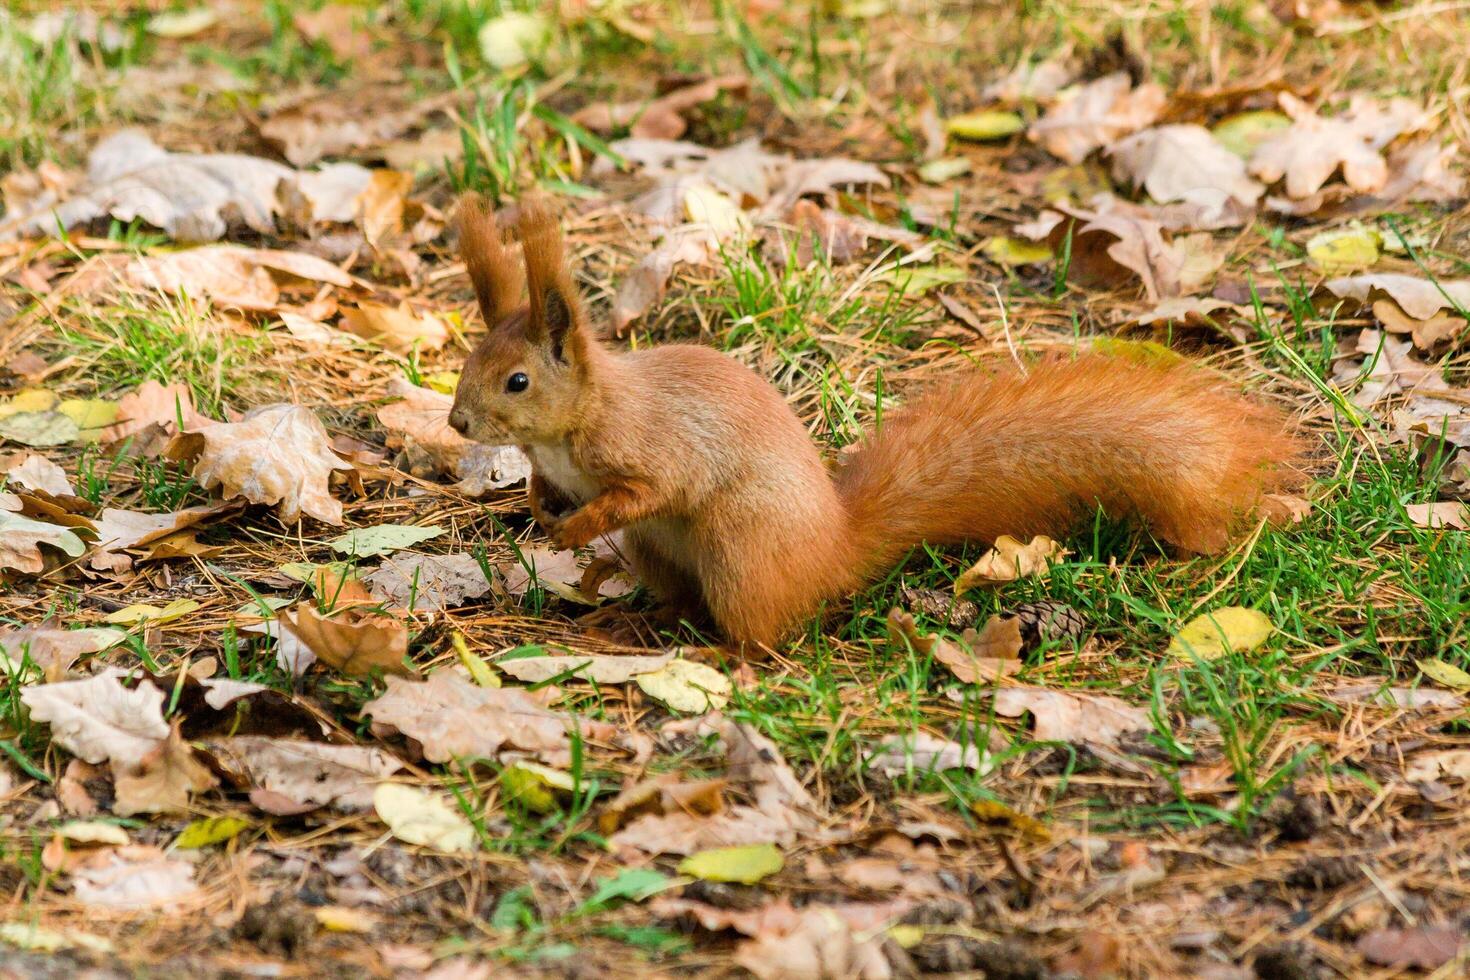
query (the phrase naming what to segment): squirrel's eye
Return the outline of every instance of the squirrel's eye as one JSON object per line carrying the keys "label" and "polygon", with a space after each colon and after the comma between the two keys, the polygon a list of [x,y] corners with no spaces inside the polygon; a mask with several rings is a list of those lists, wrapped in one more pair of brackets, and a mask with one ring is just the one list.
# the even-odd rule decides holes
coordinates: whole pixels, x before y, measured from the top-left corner
{"label": "squirrel's eye", "polygon": [[506,389],[508,392],[515,393],[523,392],[529,387],[530,381],[529,377],[523,372],[516,372],[508,377],[506,383]]}

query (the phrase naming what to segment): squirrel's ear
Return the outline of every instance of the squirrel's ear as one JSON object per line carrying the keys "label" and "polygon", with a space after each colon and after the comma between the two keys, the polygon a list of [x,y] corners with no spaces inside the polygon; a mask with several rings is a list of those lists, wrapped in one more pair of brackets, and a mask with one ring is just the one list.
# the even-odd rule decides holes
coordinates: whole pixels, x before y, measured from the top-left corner
{"label": "squirrel's ear", "polygon": [[524,283],[520,269],[510,249],[501,236],[494,210],[488,201],[479,194],[467,193],[460,198],[455,215],[460,251],[475,289],[484,320],[491,326],[519,307]]}
{"label": "squirrel's ear", "polygon": [[541,200],[531,200],[522,205],[519,229],[525,258],[530,307],[529,330],[533,339],[546,343],[558,359],[567,360],[569,349],[574,349],[581,334],[582,314],[575,286],[566,265],[562,237],[557,219]]}

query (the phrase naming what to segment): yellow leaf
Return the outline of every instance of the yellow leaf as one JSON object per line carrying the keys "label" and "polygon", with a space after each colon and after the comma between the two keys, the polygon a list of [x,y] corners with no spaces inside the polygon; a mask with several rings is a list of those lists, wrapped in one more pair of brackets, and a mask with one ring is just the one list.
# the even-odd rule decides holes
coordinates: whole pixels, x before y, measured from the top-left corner
{"label": "yellow leaf", "polygon": [[1342,274],[1368,268],[1378,261],[1382,240],[1381,235],[1375,230],[1359,226],[1340,230],[1320,233],[1309,240],[1305,248],[1311,263],[1325,274]]}
{"label": "yellow leaf", "polygon": [[73,421],[81,431],[84,438],[89,436],[95,440],[97,433],[90,430],[99,430],[116,422],[120,410],[116,403],[98,399],[68,399],[57,404],[56,410]]}
{"label": "yellow leaf", "polygon": [[690,854],[678,866],[679,873],[707,881],[752,884],[780,871],[784,865],[784,859],[779,849],[772,843],[711,849]]}
{"label": "yellow leaf", "polygon": [[954,591],[958,594],[978,586],[1000,584],[1031,576],[1045,576],[1051,564],[1057,562],[1067,553],[1057,541],[1040,534],[1025,544],[1008,535],[1001,535],[992,546],[972,567],[961,574],[954,583]]}
{"label": "yellow leaf", "polygon": [[76,843],[89,844],[101,844],[117,846],[127,846],[131,840],[123,828],[115,824],[98,821],[68,821],[60,826],[56,832],[65,839]]}
{"label": "yellow leaf", "polygon": [[451,644],[456,653],[477,686],[489,688],[497,688],[501,686],[500,678],[486,663],[471,652],[463,634],[456,630],[451,633]]}
{"label": "yellow leaf", "polygon": [[45,412],[55,408],[59,400],[56,394],[48,390],[37,388],[30,388],[23,390],[7,401],[0,403],[0,420],[16,414]]}
{"label": "yellow leaf", "polygon": [[357,308],[343,311],[340,322],[341,329],[399,353],[405,353],[415,348],[434,350],[441,348],[449,338],[449,328],[443,317],[433,313],[418,314],[405,302],[396,307],[365,301],[359,303]]}
{"label": "yellow leaf", "polygon": [[1445,687],[1458,691],[1470,691],[1470,673],[1441,659],[1428,658],[1415,661],[1423,674]]}
{"label": "yellow leaf", "polygon": [[1025,123],[1021,116],[1015,112],[1000,110],[990,110],[963,114],[946,120],[946,130],[951,135],[964,140],[987,141],[1003,139],[1021,131],[1025,128]]}
{"label": "yellow leaf", "polygon": [[428,388],[443,394],[450,395],[454,394],[460,380],[460,373],[455,371],[439,371],[424,376],[423,381]]}
{"label": "yellow leaf", "polygon": [[199,849],[228,841],[252,825],[250,821],[230,815],[197,820],[187,825],[180,833],[175,842],[174,846],[179,849]]}
{"label": "yellow leaf", "polygon": [[374,810],[397,839],[447,853],[469,852],[475,849],[477,841],[474,828],[457,809],[442,796],[401,784],[384,782],[375,789],[373,799]]}
{"label": "yellow leaf", "polygon": [[994,236],[987,241],[982,250],[987,257],[1001,265],[1012,266],[1039,264],[1051,261],[1054,255],[1050,247],[1043,242],[1034,242],[1007,236]]}
{"label": "yellow leaf", "polygon": [[748,220],[736,202],[706,184],[694,184],[685,191],[683,200],[685,213],[690,222],[707,225],[719,236],[733,235],[746,227]]}
{"label": "yellow leaf", "polygon": [[1166,654],[1183,659],[1214,660],[1229,652],[1248,652],[1261,646],[1275,629],[1271,620],[1258,610],[1232,606],[1221,608],[1194,618],[1178,632],[1167,648]]}
{"label": "yellow leaf", "polygon": [[657,671],[637,676],[634,680],[645,693],[675,710],[687,713],[700,713],[723,708],[733,687],[728,677],[708,665],[676,658]]}
{"label": "yellow leaf", "polygon": [[537,812],[548,813],[558,809],[558,795],[575,792],[575,782],[570,774],[540,764],[524,761],[518,761],[502,770],[500,779],[508,797]]}
{"label": "yellow leaf", "polygon": [[1144,365],[1156,365],[1175,364],[1185,361],[1184,356],[1164,345],[1155,341],[1130,339],[1106,336],[1093,337],[1092,348],[1098,353],[1123,358]]}
{"label": "yellow leaf", "polygon": [[887,934],[903,949],[911,949],[917,946],[924,938],[926,934],[926,927],[918,925],[900,924],[889,927]]}
{"label": "yellow leaf", "polygon": [[911,296],[921,295],[937,287],[962,282],[967,278],[966,273],[958,267],[946,265],[912,265],[892,268],[875,277],[877,281],[891,283],[903,294]]}
{"label": "yellow leaf", "polygon": [[376,926],[376,919],[359,910],[342,906],[322,906],[313,909],[313,916],[321,927],[329,932],[342,933],[368,933]]}
{"label": "yellow leaf", "polygon": [[1051,832],[1044,824],[1029,815],[1023,814],[1000,802],[987,800],[977,800],[971,804],[971,811],[982,824],[992,829],[1001,829],[1013,831],[1022,836],[1039,841],[1045,841],[1051,839]]}
{"label": "yellow leaf", "polygon": [[920,179],[928,183],[939,184],[967,173],[971,170],[971,162],[965,158],[942,158],[929,161],[923,164],[918,168],[917,173]]}
{"label": "yellow leaf", "polygon": [[1260,110],[1237,113],[1223,118],[1212,129],[1213,135],[1226,149],[1240,157],[1249,158],[1260,144],[1291,125],[1291,119],[1283,113],[1272,110]]}
{"label": "yellow leaf", "polygon": [[180,618],[202,607],[197,600],[180,598],[172,601],[162,608],[144,603],[133,604],[116,611],[103,618],[105,623],[124,624],[134,625],[144,623],[156,624],[170,621]]}

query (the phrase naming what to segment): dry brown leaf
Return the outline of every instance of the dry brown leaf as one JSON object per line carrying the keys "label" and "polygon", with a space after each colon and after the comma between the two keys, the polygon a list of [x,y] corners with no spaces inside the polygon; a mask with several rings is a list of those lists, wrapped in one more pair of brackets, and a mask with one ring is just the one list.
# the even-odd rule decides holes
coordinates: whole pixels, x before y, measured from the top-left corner
{"label": "dry brown leaf", "polygon": [[519,681],[536,684],[570,673],[570,677],[602,684],[616,685],[629,682],[638,675],[656,671],[668,664],[674,657],[675,651],[671,650],[658,655],[565,655],[493,660],[494,667]]}
{"label": "dry brown leaf", "polygon": [[913,736],[898,736],[879,743],[867,757],[867,763],[891,779],[911,772],[926,773],[963,768],[986,774],[993,768],[994,763],[984,749],[973,744],[964,745],[917,731]]}
{"label": "dry brown leaf", "polygon": [[1097,79],[1068,92],[1063,92],[1052,109],[1030,127],[1027,136],[1061,159],[1072,164],[1080,163],[1094,150],[1153,123],[1159,116],[1167,100],[1164,90],[1156,84],[1146,83],[1134,89],[1127,72],[1119,72]]}
{"label": "dry brown leaf", "polygon": [[[1029,712],[1035,720],[1033,736],[1036,741],[1058,741],[1106,746],[1115,746],[1119,737],[1125,733],[1150,731],[1153,727],[1148,711],[1111,696],[1065,692],[1036,687],[1006,687],[995,690],[995,712],[1002,717],[1017,717]],[[959,692],[951,692],[951,698],[957,700]]]}
{"label": "dry brown leaf", "polygon": [[210,423],[174,437],[165,453],[174,460],[195,460],[191,475],[206,489],[218,487],[226,500],[241,497],[253,504],[276,505],[282,524],[294,524],[305,514],[332,525],[342,525],[342,504],[330,496],[329,485],[331,472],[353,470],[332,452],[325,429],[315,415],[303,406],[279,404],[255,408],[236,423]]}
{"label": "dry brown leaf", "polygon": [[1375,930],[1360,936],[1355,945],[1356,951],[1371,963],[1399,968],[1414,967],[1425,970],[1435,970],[1456,958],[1470,943],[1463,931],[1451,925],[1420,925],[1409,928]]}
{"label": "dry brown leaf", "polygon": [[403,767],[399,760],[378,748],[355,745],[334,745],[289,739],[252,736],[239,736],[207,743],[206,748],[235,783],[252,788],[252,801],[283,804],[276,809],[296,813],[327,806],[346,811],[371,810],[374,787],[382,780]]}
{"label": "dry brown leaf", "polygon": [[479,562],[471,554],[435,555],[402,553],[386,558],[378,569],[366,575],[364,580],[374,597],[403,609],[417,611],[454,608],[464,605],[467,600],[480,598],[490,591],[491,584]]}
{"label": "dry brown leaf", "polygon": [[400,353],[406,353],[414,349],[439,350],[450,337],[448,324],[439,314],[415,312],[405,301],[396,307],[370,302],[361,302],[356,308],[343,311],[340,324],[342,330],[379,344],[385,348]]}
{"label": "dry brown leaf", "polygon": [[[532,694],[517,688],[480,688],[457,674],[440,669],[421,683],[388,676],[386,693],[363,706],[362,713],[373,717],[375,723],[388,725],[418,742],[427,761],[444,762],[459,758],[497,759],[503,750],[526,752],[555,767],[566,767],[571,758],[568,730],[573,723],[572,716],[550,710]],[[583,722],[583,731],[602,730],[600,726]]]}
{"label": "dry brown leaf", "polygon": [[28,686],[21,690],[21,699],[29,709],[33,720],[45,722],[51,726],[52,742],[87,762],[97,764],[109,761],[125,767],[136,767],[168,736],[170,730],[162,715],[163,692],[144,680],[131,689],[121,684],[126,672],[110,668],[87,679]]}
{"label": "dry brown leaf", "polygon": [[1147,129],[1111,145],[1106,151],[1112,161],[1113,175],[1145,190],[1151,199],[1161,204],[1180,202],[1198,209],[1187,227],[1205,230],[1243,226],[1249,221],[1265,187],[1247,177],[1245,161],[1224,147],[1207,128],[1193,125],[1172,125]]}
{"label": "dry brown leaf", "polygon": [[279,148],[283,156],[295,167],[304,167],[330,156],[338,157],[381,146],[397,138],[448,103],[446,96],[416,99],[405,105],[400,91],[395,88],[359,88],[352,93],[351,100],[311,95],[296,97],[273,108],[260,126],[260,135]]}
{"label": "dry brown leaf", "polygon": [[230,228],[244,227],[261,234],[274,234],[276,215],[282,211],[281,188],[302,198],[307,218],[317,221],[350,221],[353,217],[352,203],[367,185],[371,174],[363,168],[343,163],[309,175],[269,160],[244,155],[171,153],[155,145],[149,137],[137,130],[123,130],[98,143],[89,158],[87,184],[65,201],[48,192],[10,212],[0,226],[0,241],[22,235],[49,235],[108,215],[125,224],[139,218],[177,240],[208,242],[222,238]]}
{"label": "dry brown leaf", "polygon": [[1392,300],[1408,317],[1423,321],[1430,320],[1443,310],[1470,309],[1470,280],[1431,280],[1423,277],[1399,273],[1369,273],[1327,280],[1322,287],[1340,298],[1355,300],[1366,308],[1373,300],[1385,297]]}
{"label": "dry brown leaf", "polygon": [[431,472],[438,472],[453,476],[461,481],[456,489],[468,496],[481,496],[493,489],[510,486],[529,478],[531,462],[517,446],[490,446],[472,442],[448,426],[448,416],[453,397],[396,378],[389,386],[389,395],[400,399],[378,410],[378,420],[390,431],[389,446],[401,446],[410,454],[419,453],[427,458]]}
{"label": "dry brown leaf", "polygon": [[1007,619],[992,616],[980,634],[968,629],[964,635],[969,646],[957,644],[936,635],[925,635],[919,631],[913,617],[895,606],[888,616],[888,632],[890,643],[911,646],[919,655],[930,656],[948,668],[958,679],[967,684],[990,683],[1018,671],[1021,665],[1018,659],[1022,644],[1019,622],[1014,616]]}
{"label": "dry brown leaf", "polygon": [[625,787],[618,795],[604,805],[598,817],[598,829],[606,836],[612,835],[631,820],[649,814],[685,814],[695,817],[709,817],[720,813],[726,808],[723,793],[729,782],[723,778],[683,782],[678,773],[662,773]]}
{"label": "dry brown leaf", "polygon": [[1448,528],[1470,530],[1470,505],[1456,501],[1442,501],[1431,503],[1406,505],[1406,512],[1411,522],[1419,527],[1439,529]]}
{"label": "dry brown leaf", "polygon": [[101,441],[108,444],[119,442],[126,438],[143,436],[149,430],[178,432],[213,422],[196,411],[191,391],[184,385],[176,383],[165,386],[154,380],[144,382],[135,390],[118,400],[118,420],[101,431]]}
{"label": "dry brown leaf", "polygon": [[229,245],[209,245],[178,251],[138,257],[125,268],[125,275],[134,287],[172,293],[182,291],[197,297],[207,297],[217,306],[250,311],[270,311],[280,303],[280,284],[275,276],[346,287],[352,284],[351,277],[324,259],[303,253]]}
{"label": "dry brown leaf", "polygon": [[187,811],[190,794],[213,788],[218,783],[211,771],[195,759],[194,750],[182,737],[177,719],[171,727],[167,738],[141,759],[136,767],[120,766],[114,762],[116,795],[113,811],[120,816],[131,816],[140,813],[170,813]]}
{"label": "dry brown leaf", "polygon": [[[0,507],[0,570],[13,569],[25,574],[41,574],[57,565],[56,552],[71,558],[79,558],[85,551],[85,543],[68,527],[36,520],[15,511],[8,507]],[[15,496],[25,510],[30,498]],[[41,551],[43,544],[49,551]]]}
{"label": "dry brown leaf", "polygon": [[405,624],[391,617],[375,614],[356,606],[338,610],[329,616],[318,613],[314,602],[300,602],[291,610],[278,612],[277,622],[282,629],[294,635],[320,662],[337,671],[350,676],[371,676],[377,674],[409,674],[413,671],[403,663],[408,643],[408,630]]}
{"label": "dry brown leaf", "polygon": [[89,566],[96,570],[117,573],[131,568],[134,560],[122,552],[144,547],[234,509],[231,504],[199,506],[162,514],[150,514],[113,508],[104,509],[96,524],[97,541],[88,560]]}
{"label": "dry brown leaf", "polygon": [[1387,678],[1366,678],[1340,684],[1322,693],[1326,699],[1341,703],[1369,704],[1388,709],[1404,709],[1416,711],[1459,710],[1464,704],[1464,698],[1455,692],[1426,687],[1408,687],[1392,685]]}
{"label": "dry brown leaf", "polygon": [[73,869],[71,879],[75,898],[86,905],[122,910],[176,907],[193,898],[199,893],[194,881],[194,865],[186,861],[170,858],[155,846],[133,845],[99,853],[92,859]]}
{"label": "dry brown leaf", "polygon": [[0,483],[12,488],[19,487],[58,496],[75,497],[75,490],[62,468],[45,457],[35,453],[21,452],[0,456]]}
{"label": "dry brown leaf", "polygon": [[748,88],[749,80],[743,73],[716,77],[678,87],[651,101],[615,103],[596,103],[585,107],[573,115],[572,120],[580,125],[598,132],[605,133],[627,126],[632,137],[673,140],[681,137],[688,128],[683,113],[728,91],[738,94]]}
{"label": "dry brown leaf", "polygon": [[990,549],[973,565],[956,578],[953,589],[958,595],[973,588],[1002,584],[1026,577],[1045,577],[1051,565],[1061,560],[1068,552],[1056,541],[1044,535],[1038,535],[1024,543],[1008,535],[1000,535]]}
{"label": "dry brown leaf", "polygon": [[52,682],[61,680],[81,656],[110,648],[124,641],[128,634],[121,630],[106,628],[61,629],[44,624],[36,627],[20,627],[0,630],[0,674],[13,672],[27,658]]}
{"label": "dry brown leaf", "polygon": [[1095,288],[1115,288],[1134,274],[1141,280],[1149,300],[1154,301],[1182,294],[1181,279],[1187,257],[1163,237],[1163,226],[1159,221],[1119,208],[1103,212],[1057,205],[1055,211],[1043,211],[1036,221],[1016,226],[1015,231],[1024,237],[1046,241],[1055,251],[1061,249],[1070,233],[1071,249],[1068,273],[1070,278],[1082,285]]}
{"label": "dry brown leaf", "polygon": [[1441,343],[1452,342],[1468,328],[1465,317],[1442,312],[1428,319],[1421,320],[1410,317],[1392,300],[1382,299],[1371,304],[1374,315],[1388,332],[1398,334],[1410,334],[1414,345],[1418,350],[1429,351]]}
{"label": "dry brown leaf", "polygon": [[1300,200],[1316,193],[1339,169],[1348,188],[1359,193],[1379,192],[1388,183],[1388,166],[1380,151],[1401,134],[1426,127],[1431,117],[1410,100],[1400,98],[1383,105],[1361,97],[1354,97],[1347,111],[1336,117],[1320,117],[1304,103],[1285,92],[1281,96],[1283,109],[1294,119],[1291,126],[1261,143],[1250,159],[1249,172],[1269,185],[1284,178],[1287,197]]}
{"label": "dry brown leaf", "polygon": [[366,28],[371,14],[365,8],[354,5],[330,3],[316,10],[298,10],[292,14],[292,23],[305,39],[324,43],[339,60],[348,62],[367,57],[373,50],[373,37]]}
{"label": "dry brown leaf", "polygon": [[[1345,384],[1360,383],[1350,401],[1365,410],[1387,396],[1408,395],[1410,407],[1416,407],[1421,398],[1433,399],[1433,408],[1440,400],[1436,397],[1451,390],[1435,366],[1414,359],[1411,354],[1411,341],[1398,341],[1376,330],[1367,329],[1360,333],[1354,346],[1356,354],[1365,356],[1367,361],[1344,361],[1335,368],[1334,379]],[[1370,368],[1366,377],[1362,377],[1362,368],[1366,365]]]}

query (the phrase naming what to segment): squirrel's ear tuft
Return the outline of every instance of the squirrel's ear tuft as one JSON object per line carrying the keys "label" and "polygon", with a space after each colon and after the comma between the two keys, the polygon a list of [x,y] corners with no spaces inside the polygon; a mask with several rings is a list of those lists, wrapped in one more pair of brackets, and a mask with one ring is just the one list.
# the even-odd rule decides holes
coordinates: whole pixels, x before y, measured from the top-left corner
{"label": "squirrel's ear tuft", "polygon": [[525,259],[530,305],[530,329],[533,336],[544,339],[558,359],[566,359],[568,339],[579,334],[582,324],[582,314],[575,286],[565,262],[564,246],[558,221],[543,201],[533,199],[522,204],[519,228]]}
{"label": "squirrel's ear tuft", "polygon": [[455,215],[460,251],[475,289],[484,320],[491,326],[520,306],[523,286],[522,274],[513,254],[501,236],[493,207],[480,194],[468,193],[460,198]]}

